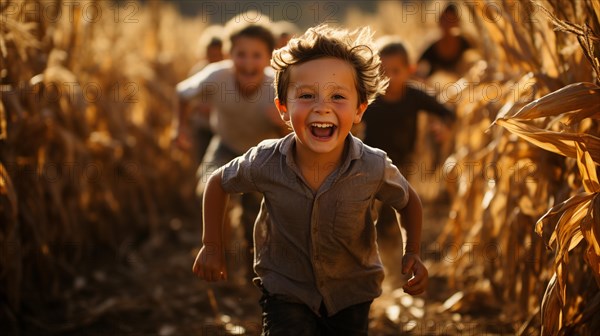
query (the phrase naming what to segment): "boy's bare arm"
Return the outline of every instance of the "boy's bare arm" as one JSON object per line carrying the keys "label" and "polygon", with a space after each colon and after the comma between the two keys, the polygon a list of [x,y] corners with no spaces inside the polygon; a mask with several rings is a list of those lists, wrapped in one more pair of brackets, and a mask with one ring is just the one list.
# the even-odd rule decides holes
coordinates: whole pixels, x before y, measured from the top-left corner
{"label": "boy's bare arm", "polygon": [[409,186],[409,200],[406,206],[401,211],[402,219],[402,223],[407,232],[406,253],[410,253],[418,255],[420,254],[420,249],[422,225],[422,205],[419,197],[412,187]]}
{"label": "boy's bare arm", "polygon": [[409,187],[409,200],[405,208],[401,210],[402,222],[406,230],[407,238],[406,251],[402,261],[402,274],[415,274],[403,287],[404,291],[412,295],[417,295],[422,293],[426,290],[428,281],[428,272],[425,266],[420,259],[420,248],[422,224],[422,207],[420,199],[412,187]]}
{"label": "boy's bare arm", "polygon": [[227,278],[225,263],[224,248],[222,229],[227,203],[229,196],[222,187],[221,182],[221,174],[222,170],[219,169],[212,174],[207,182],[203,198],[203,234],[202,241],[203,245],[194,262],[193,270],[199,277],[209,281],[215,281]]}

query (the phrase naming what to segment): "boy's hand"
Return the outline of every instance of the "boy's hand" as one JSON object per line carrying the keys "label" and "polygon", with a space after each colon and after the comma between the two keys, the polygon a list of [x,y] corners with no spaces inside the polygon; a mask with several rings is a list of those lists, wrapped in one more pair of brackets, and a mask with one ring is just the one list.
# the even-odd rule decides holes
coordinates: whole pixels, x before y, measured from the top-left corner
{"label": "boy's hand", "polygon": [[417,254],[409,253],[404,255],[402,263],[402,274],[411,273],[415,275],[402,287],[405,292],[411,295],[417,295],[421,294],[426,290],[428,282],[428,272],[426,268]]}
{"label": "boy's hand", "polygon": [[225,259],[223,253],[220,249],[210,248],[203,246],[197,256],[193,266],[193,272],[202,279],[211,282],[222,280],[227,280],[227,273],[225,265]]}

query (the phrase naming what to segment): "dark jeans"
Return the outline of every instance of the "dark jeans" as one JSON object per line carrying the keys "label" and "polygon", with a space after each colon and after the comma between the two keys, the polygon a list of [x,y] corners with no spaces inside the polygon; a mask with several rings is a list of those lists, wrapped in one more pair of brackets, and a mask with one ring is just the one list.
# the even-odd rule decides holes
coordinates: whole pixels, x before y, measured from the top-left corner
{"label": "dark jeans", "polygon": [[313,336],[318,335],[322,336],[327,335],[368,335],[368,320],[369,312],[372,301],[351,306],[343,310],[332,316],[327,316],[324,306],[322,305],[320,310],[321,316],[316,314],[304,304],[291,302],[287,301],[283,298],[277,295],[271,295],[263,290],[264,293],[260,301],[263,310],[262,317],[263,329],[262,336]]}

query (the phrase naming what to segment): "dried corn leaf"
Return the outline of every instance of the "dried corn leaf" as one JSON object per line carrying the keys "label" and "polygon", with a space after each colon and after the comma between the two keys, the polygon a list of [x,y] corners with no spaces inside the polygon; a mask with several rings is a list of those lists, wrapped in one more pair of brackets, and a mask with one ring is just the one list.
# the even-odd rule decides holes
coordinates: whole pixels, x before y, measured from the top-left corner
{"label": "dried corn leaf", "polygon": [[512,119],[499,119],[494,122],[504,127],[512,133],[546,150],[569,157],[576,158],[577,154],[576,143],[584,143],[588,149],[591,157],[596,164],[600,164],[600,138],[589,134],[579,133],[556,132],[543,129]]}
{"label": "dried corn leaf", "polygon": [[[554,228],[546,228],[546,225],[550,222],[552,218],[558,215],[564,215],[567,211],[569,214],[573,214],[581,204],[588,202],[594,197],[594,194],[586,193],[580,193],[575,195],[563,202],[553,207],[540,218],[537,222],[535,226],[535,232],[539,235],[545,238],[547,245],[550,245],[550,240],[553,240],[555,236]],[[552,230],[551,234],[546,233],[550,230]]]}
{"label": "dried corn leaf", "polygon": [[600,22],[600,2],[598,1],[591,1],[592,7],[593,5],[593,10],[594,10],[597,21]]}
{"label": "dried corn leaf", "polygon": [[5,208],[6,213],[10,213],[11,214],[16,215],[18,210],[17,195],[14,188],[14,185],[9,175],[7,170],[4,165],[0,162],[0,195],[5,195],[7,198],[10,206],[10,210]]}
{"label": "dried corn leaf", "polygon": [[577,162],[580,173],[582,177],[582,182],[586,191],[590,193],[600,192],[600,184],[598,181],[596,170],[596,166],[589,153],[583,144],[576,143],[577,157]]}
{"label": "dried corn leaf", "polygon": [[2,101],[0,101],[0,140],[5,140],[7,137],[7,116],[4,105]]}
{"label": "dried corn leaf", "polygon": [[600,88],[594,84],[584,82],[572,84],[551,93],[528,104],[511,116],[506,116],[503,118],[521,119],[528,120],[545,117],[557,116],[563,114],[569,114],[567,124],[571,124],[582,120],[589,117],[600,119]]}
{"label": "dried corn leaf", "polygon": [[558,249],[557,254],[557,259],[564,257],[567,258],[567,253],[580,243],[584,236],[581,233],[580,222],[588,215],[588,208],[591,201],[586,201],[578,204],[574,207],[569,209],[562,214],[548,242],[549,247],[557,240],[557,245]]}
{"label": "dried corn leaf", "polygon": [[557,285],[557,275],[554,274],[547,285],[546,290],[541,303],[541,322],[542,326],[541,331],[541,335],[556,335],[562,326],[562,316],[561,303],[559,297]]}
{"label": "dried corn leaf", "polygon": [[587,242],[589,247],[593,249],[594,253],[598,256],[600,256],[600,218],[597,216],[600,216],[600,198],[597,193],[591,202],[591,205],[588,211],[588,214],[581,223],[581,229],[584,236]]}
{"label": "dried corn leaf", "polygon": [[600,286],[600,256],[595,252],[593,247],[589,246],[584,257],[584,258],[592,270],[593,271],[592,273],[599,288]]}
{"label": "dried corn leaf", "polygon": [[[1,32],[4,36],[3,41],[3,46],[6,41],[11,41],[15,46],[19,55],[22,60],[28,60],[28,55],[27,51],[31,48],[39,49],[41,45],[40,41],[35,37],[34,32],[38,25],[38,22],[22,22],[15,20],[9,16],[3,15],[2,20],[3,26],[6,28]],[[5,45],[3,49],[7,47]]]}

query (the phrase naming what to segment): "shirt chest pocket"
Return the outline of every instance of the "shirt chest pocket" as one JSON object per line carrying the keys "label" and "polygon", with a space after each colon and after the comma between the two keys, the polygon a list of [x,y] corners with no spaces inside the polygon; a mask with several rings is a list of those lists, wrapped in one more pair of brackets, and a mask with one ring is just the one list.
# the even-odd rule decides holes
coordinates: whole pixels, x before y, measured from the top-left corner
{"label": "shirt chest pocket", "polygon": [[333,233],[336,238],[344,240],[354,240],[360,237],[365,229],[365,224],[367,221],[368,212],[370,208],[370,199],[362,201],[339,201],[336,203],[334,223],[333,224]]}

